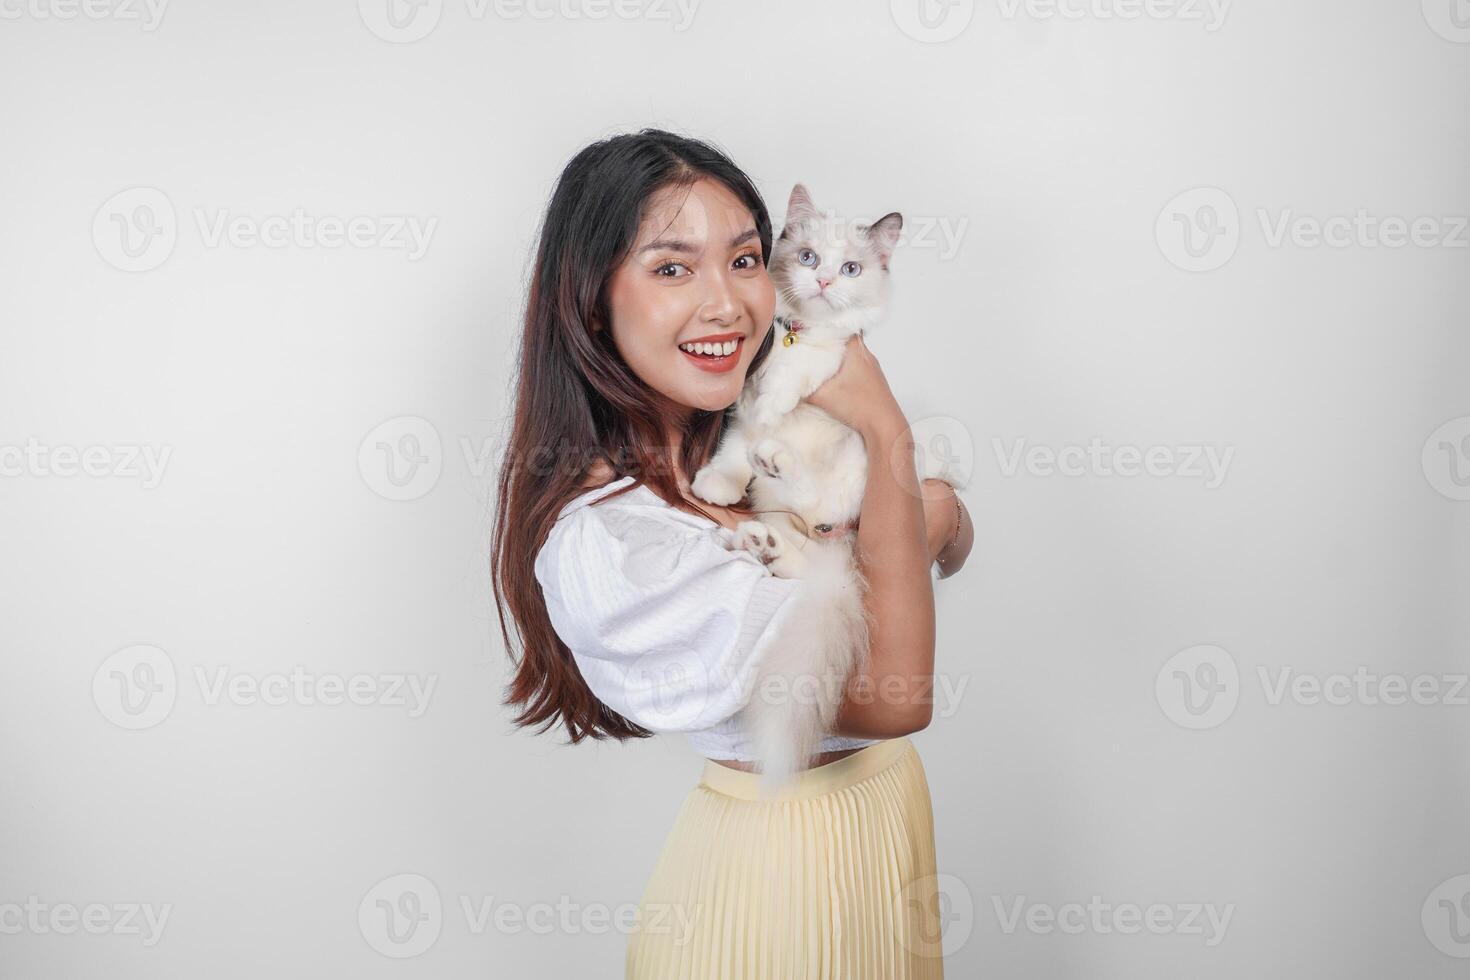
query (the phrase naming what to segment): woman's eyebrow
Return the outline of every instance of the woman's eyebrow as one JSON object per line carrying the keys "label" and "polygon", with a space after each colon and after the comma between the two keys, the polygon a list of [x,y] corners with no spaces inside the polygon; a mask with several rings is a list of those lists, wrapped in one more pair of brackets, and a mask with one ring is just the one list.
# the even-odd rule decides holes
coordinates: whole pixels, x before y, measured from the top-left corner
{"label": "woman's eyebrow", "polygon": [[[660,239],[643,246],[636,251],[640,255],[646,251],[658,249],[676,252],[691,253],[699,251],[689,243],[680,239]],[[757,236],[757,230],[753,226],[735,236],[730,240],[729,247],[733,248]]]}

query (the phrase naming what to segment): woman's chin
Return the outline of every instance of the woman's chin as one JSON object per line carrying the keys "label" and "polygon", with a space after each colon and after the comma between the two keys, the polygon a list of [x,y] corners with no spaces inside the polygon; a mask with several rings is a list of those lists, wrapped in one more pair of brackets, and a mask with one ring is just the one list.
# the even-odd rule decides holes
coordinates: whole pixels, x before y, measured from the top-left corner
{"label": "woman's chin", "polygon": [[702,411],[709,412],[717,412],[731,407],[739,397],[740,391],[740,386],[736,385],[732,387],[727,386],[724,390],[713,389],[687,393],[689,400],[684,403]]}

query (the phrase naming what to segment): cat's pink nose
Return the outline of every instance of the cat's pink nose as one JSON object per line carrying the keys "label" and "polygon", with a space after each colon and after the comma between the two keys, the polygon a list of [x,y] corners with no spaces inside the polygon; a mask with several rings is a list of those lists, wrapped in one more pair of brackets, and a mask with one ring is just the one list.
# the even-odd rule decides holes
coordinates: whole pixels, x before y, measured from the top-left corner
{"label": "cat's pink nose", "polygon": [[820,289],[824,289],[830,284],[832,280],[828,279],[816,279]]}

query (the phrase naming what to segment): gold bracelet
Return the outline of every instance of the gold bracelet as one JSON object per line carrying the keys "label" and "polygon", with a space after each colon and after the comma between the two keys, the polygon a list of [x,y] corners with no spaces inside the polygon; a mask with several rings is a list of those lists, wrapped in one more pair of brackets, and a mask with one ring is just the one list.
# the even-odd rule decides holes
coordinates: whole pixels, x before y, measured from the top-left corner
{"label": "gold bracelet", "polygon": [[957,542],[961,532],[964,509],[963,504],[954,487],[950,485],[956,505],[956,527],[951,541],[942,548],[935,560],[942,566],[946,563],[945,555]]}

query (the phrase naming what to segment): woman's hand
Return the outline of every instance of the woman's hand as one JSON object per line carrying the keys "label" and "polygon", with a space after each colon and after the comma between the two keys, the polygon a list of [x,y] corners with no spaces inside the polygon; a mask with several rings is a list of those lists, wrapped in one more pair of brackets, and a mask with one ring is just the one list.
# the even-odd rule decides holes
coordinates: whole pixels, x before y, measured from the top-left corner
{"label": "woman's hand", "polygon": [[860,433],[867,434],[886,426],[896,425],[901,429],[907,429],[908,424],[874,355],[867,347],[861,335],[855,335],[847,341],[842,362],[838,371],[824,382],[804,400]]}
{"label": "woman's hand", "polygon": [[967,509],[962,507],[952,485],[946,481],[929,477],[921,482],[921,492],[924,502],[926,534],[931,559],[937,562],[942,555],[944,559],[939,565],[939,578],[947,578],[963,566],[972,548],[974,530]]}

